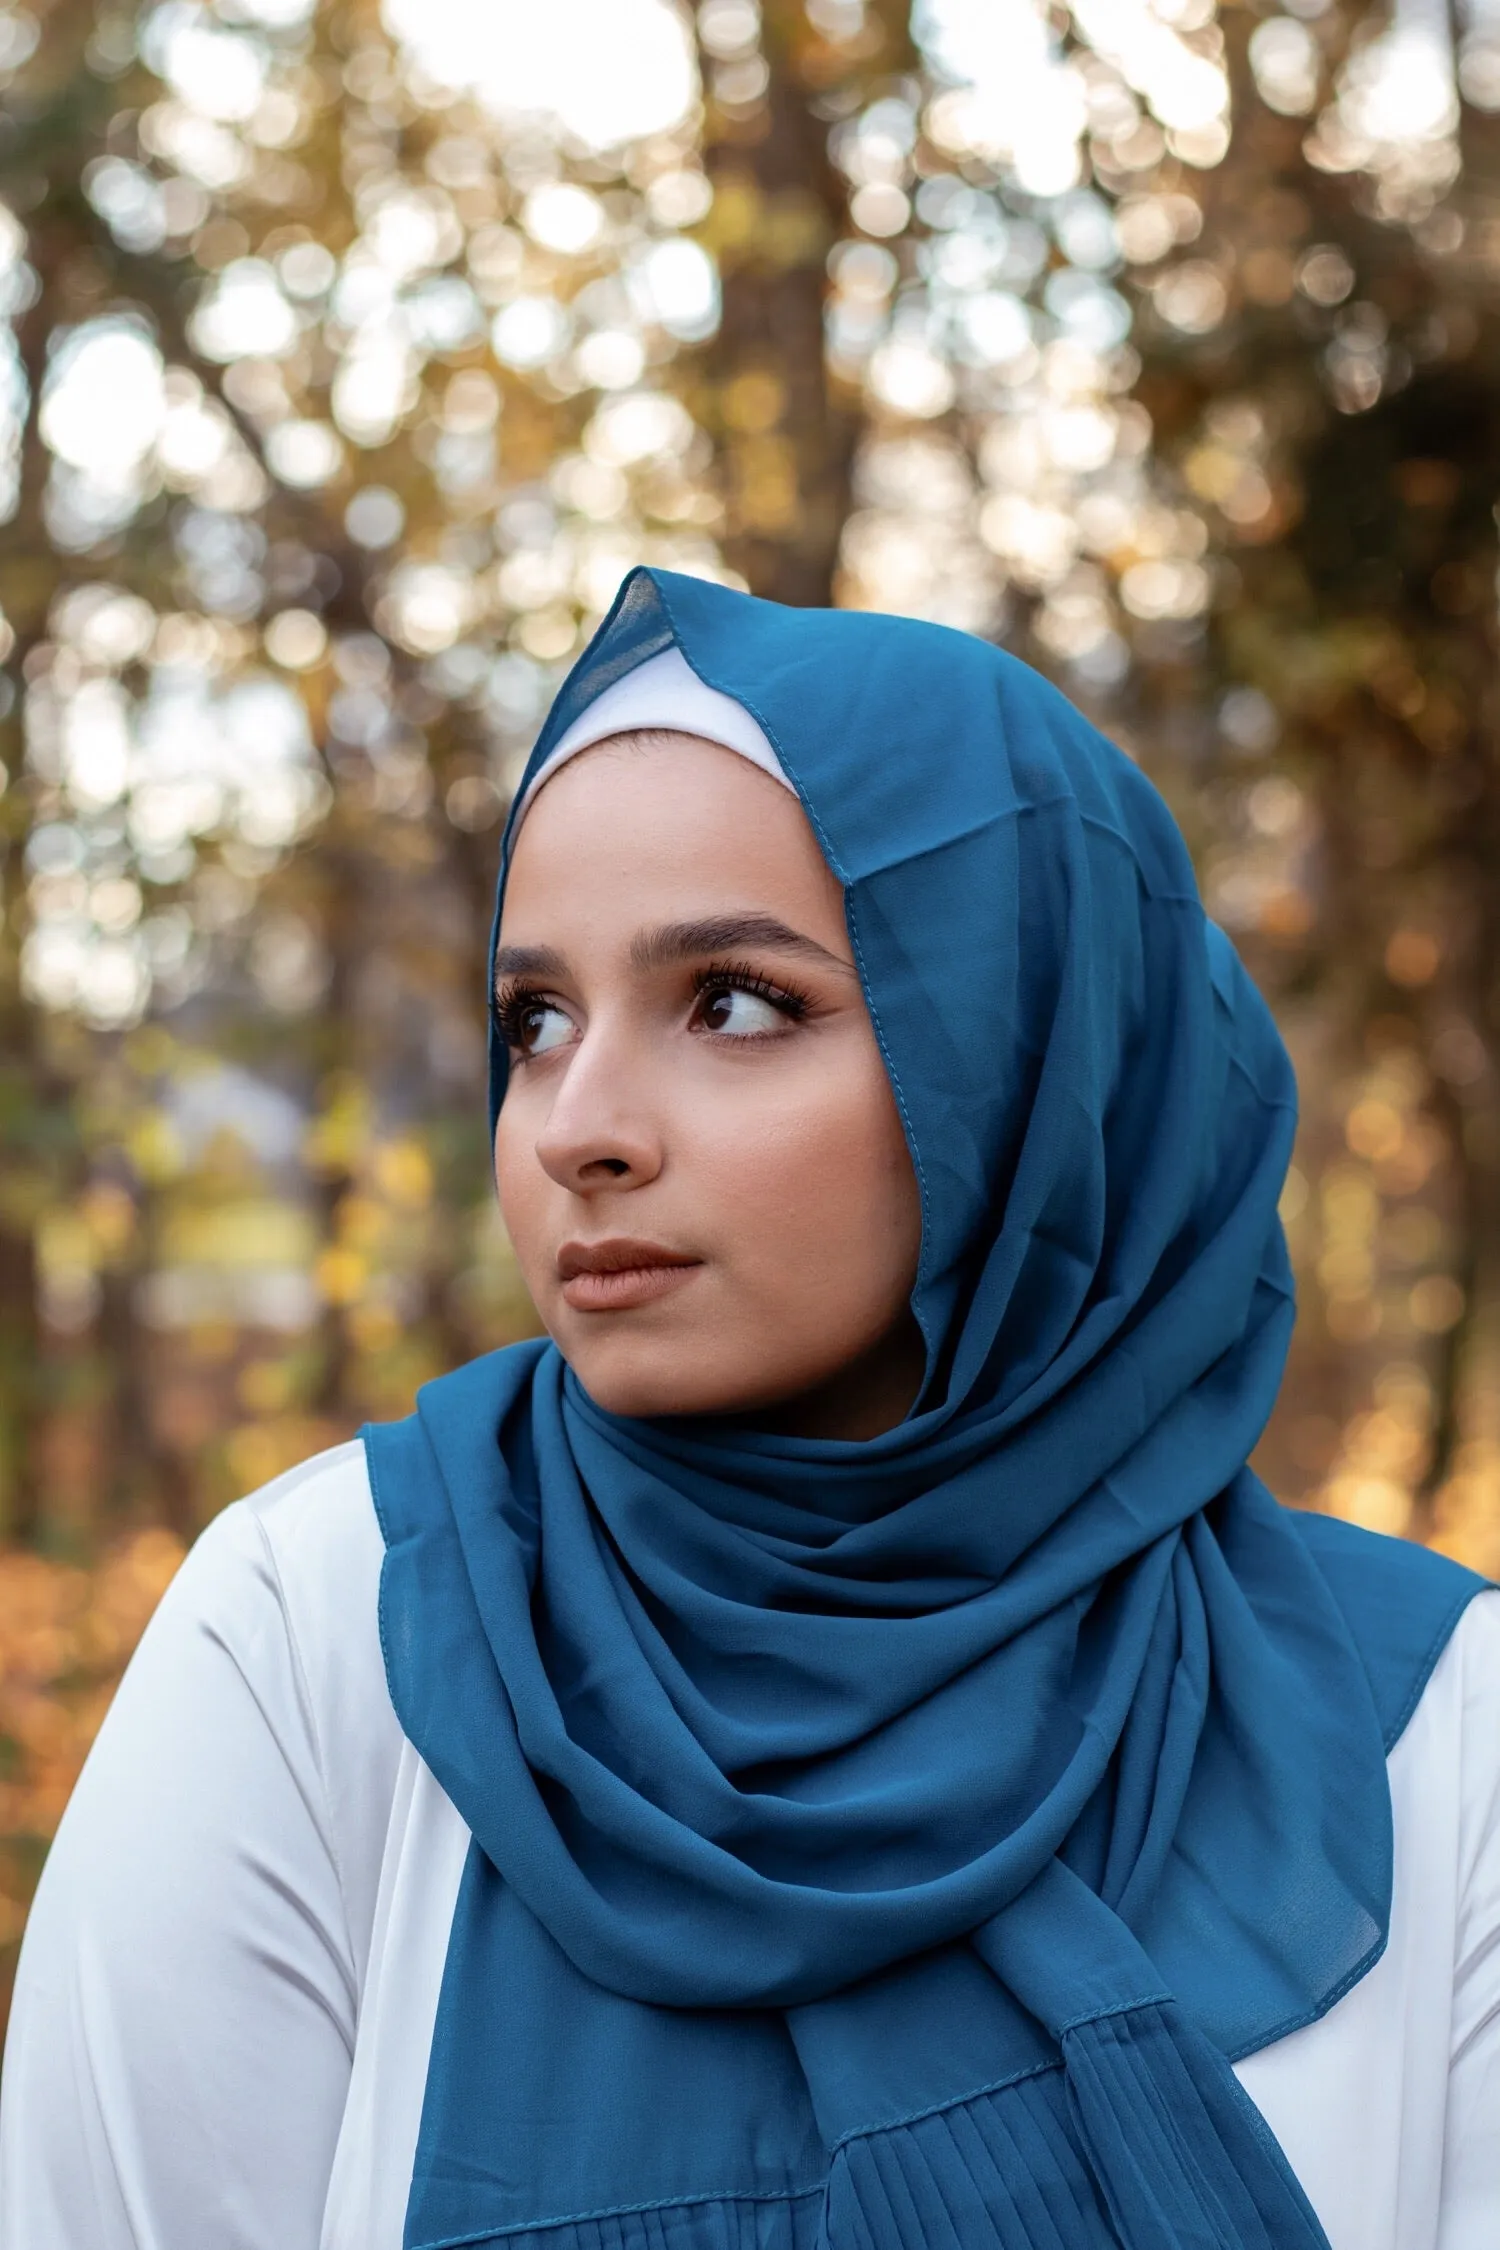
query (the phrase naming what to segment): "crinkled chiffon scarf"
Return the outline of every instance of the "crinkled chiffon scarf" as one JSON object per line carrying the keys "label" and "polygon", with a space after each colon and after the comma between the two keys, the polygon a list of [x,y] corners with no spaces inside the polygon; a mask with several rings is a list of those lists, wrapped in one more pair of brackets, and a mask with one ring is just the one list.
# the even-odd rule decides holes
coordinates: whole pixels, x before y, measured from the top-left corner
{"label": "crinkled chiffon scarf", "polygon": [[1046,684],[990,645],[914,621],[785,609],[666,573],[636,572],[557,701],[529,772],[604,689],[667,649],[759,722],[845,891],[848,927],[920,1183],[924,1238],[913,1306],[929,1351],[925,1391],[899,1428],[863,1444],[794,1440],[709,1422],[630,1422],[599,1410],[545,1342],[506,1349],[426,1387],[412,1420],[365,1433],[387,1552],[380,1608],[391,1691],[402,1725],[472,1830],[435,2030],[405,2237],[409,2250],[513,2240],[558,2250],[1311,2250],[1326,2237],[1229,2063],[1320,2015],[1371,1966],[1385,1942],[1393,1866],[1385,1757],[1475,1581],[1435,1557],[1279,1509],[1245,1464],[1273,1403],[1293,1313],[1277,1203],[1293,1129],[1294,1084],[1282,1043],[1226,940],[1203,917],[1182,839],[1153,788]]}

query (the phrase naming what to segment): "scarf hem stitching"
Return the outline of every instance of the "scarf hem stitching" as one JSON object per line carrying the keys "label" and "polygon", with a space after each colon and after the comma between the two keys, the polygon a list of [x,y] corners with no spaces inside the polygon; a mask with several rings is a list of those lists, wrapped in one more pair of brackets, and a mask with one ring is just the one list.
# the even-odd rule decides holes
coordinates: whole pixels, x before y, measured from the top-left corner
{"label": "scarf hem stitching", "polygon": [[664,2210],[688,2209],[702,2205],[722,2203],[768,2203],[801,2201],[825,2193],[825,2183],[821,2182],[799,2189],[777,2190],[726,2190],[697,2192],[524,2221],[507,2222],[458,2235],[444,2236],[413,2246],[411,2250],[463,2250],[467,2247],[526,2234]]}

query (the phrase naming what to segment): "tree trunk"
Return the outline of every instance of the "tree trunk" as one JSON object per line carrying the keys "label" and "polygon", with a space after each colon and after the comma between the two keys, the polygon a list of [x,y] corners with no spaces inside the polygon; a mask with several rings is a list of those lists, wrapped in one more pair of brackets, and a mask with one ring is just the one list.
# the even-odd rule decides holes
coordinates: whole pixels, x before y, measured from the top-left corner
{"label": "tree trunk", "polygon": [[[719,260],[723,297],[722,325],[702,361],[703,387],[693,402],[719,449],[726,514],[724,553],[755,594],[798,606],[830,605],[860,420],[857,401],[836,391],[824,363],[824,309],[829,251],[848,229],[848,184],[829,156],[830,120],[858,107],[912,59],[904,5],[872,9],[863,34],[842,49],[819,37],[808,22],[800,0],[766,0],[759,56],[719,64],[705,54],[706,161],[716,201],[706,235]],[[769,73],[759,97],[741,104],[729,97],[757,75],[757,59]]]}

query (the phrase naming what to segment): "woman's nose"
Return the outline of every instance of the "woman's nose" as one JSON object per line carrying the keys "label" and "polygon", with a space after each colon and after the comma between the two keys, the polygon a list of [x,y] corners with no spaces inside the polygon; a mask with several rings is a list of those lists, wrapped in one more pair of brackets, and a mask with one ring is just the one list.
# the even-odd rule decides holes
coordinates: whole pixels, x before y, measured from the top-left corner
{"label": "woman's nose", "polygon": [[608,1042],[594,1031],[587,1032],[569,1059],[535,1146],[538,1159],[551,1180],[578,1194],[643,1185],[660,1173],[663,1151],[659,1122],[644,1088],[617,1049],[611,1055]]}

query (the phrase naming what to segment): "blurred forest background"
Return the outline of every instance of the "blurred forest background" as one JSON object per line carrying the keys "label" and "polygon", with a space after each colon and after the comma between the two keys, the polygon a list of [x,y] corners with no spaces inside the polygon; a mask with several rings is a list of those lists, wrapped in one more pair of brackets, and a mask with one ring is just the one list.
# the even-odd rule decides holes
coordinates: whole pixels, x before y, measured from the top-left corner
{"label": "blurred forest background", "polygon": [[1000,639],[1046,669],[1155,775],[1186,825],[1209,902],[1269,992],[1299,1063],[1306,1114],[1284,1208],[1301,1282],[1300,1338],[1262,1466],[1279,1493],[1500,1569],[1500,535],[1500,0],[895,0],[30,0],[0,8],[0,854],[0,1944],[14,1944],[40,1857],[121,1664],[192,1534],[221,1504],[532,1323],[493,1210],[484,1133],[482,951],[501,818],[540,714],[630,564],[649,559],[791,601],[905,610]]}

